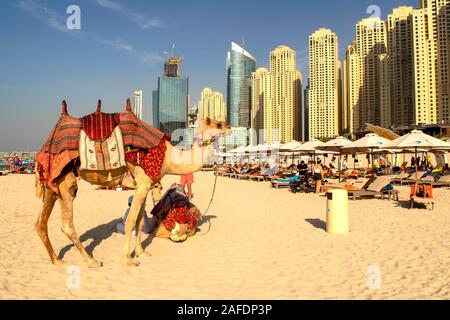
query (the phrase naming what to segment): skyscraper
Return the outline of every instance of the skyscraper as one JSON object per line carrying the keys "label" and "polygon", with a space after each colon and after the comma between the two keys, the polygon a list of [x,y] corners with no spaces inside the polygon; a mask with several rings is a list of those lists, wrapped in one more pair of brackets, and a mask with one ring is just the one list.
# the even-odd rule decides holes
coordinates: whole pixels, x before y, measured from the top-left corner
{"label": "skyscraper", "polygon": [[420,7],[426,9],[426,13],[428,22],[427,29],[431,33],[430,42],[431,52],[432,50],[435,55],[431,57],[435,60],[435,79],[437,95],[436,99],[437,105],[437,111],[438,115],[437,120],[440,122],[450,122],[449,88],[450,84],[450,69],[449,71],[450,58],[450,0],[420,0]]}
{"label": "skyscraper", "polygon": [[322,28],[313,33],[309,39],[310,69],[309,108],[309,136],[312,139],[325,138],[331,138],[339,135],[339,79],[338,38],[336,34],[330,30]]}
{"label": "skyscraper", "polygon": [[268,86],[269,92],[265,92],[264,97],[264,133],[266,143],[273,143],[278,142],[283,143],[287,143],[293,140],[301,140],[302,124],[301,114],[302,112],[302,77],[300,72],[296,67],[296,52],[287,46],[279,46],[270,53],[270,73],[268,76],[269,85]]}
{"label": "skyscraper", "polygon": [[133,110],[137,117],[142,120],[143,118],[143,91],[141,90],[135,90],[133,94]]}
{"label": "skyscraper", "polygon": [[392,13],[388,16],[387,30],[388,34],[388,56],[384,58],[387,59],[389,66],[389,73],[388,80],[392,90],[390,97],[390,102],[389,115],[386,114],[384,121],[381,121],[381,125],[386,127],[392,124],[395,126],[407,126],[415,124],[414,95],[414,74],[413,43],[413,32],[411,15],[414,9],[413,7],[405,6],[393,9]]}
{"label": "skyscraper", "polygon": [[353,105],[351,105],[353,118],[353,127],[354,131],[359,132],[365,131],[367,123],[376,125],[380,125],[380,72],[380,61],[379,56],[387,52],[387,41],[386,22],[377,17],[364,19],[357,23],[356,28],[356,37],[352,51],[352,58],[360,60],[352,67],[359,67],[359,70],[352,70],[359,73],[358,77],[350,81],[359,81],[352,84],[354,92],[357,95],[352,99]]}
{"label": "skyscraper", "polygon": [[258,136],[257,139],[259,143],[264,143],[264,136],[259,137],[260,131],[264,129],[264,110],[271,102],[269,98],[270,96],[270,75],[269,71],[265,68],[259,68],[252,75],[252,90],[251,113],[251,127]]}
{"label": "skyscraper", "polygon": [[248,128],[250,127],[251,97],[251,75],[256,69],[256,59],[242,47],[233,42],[231,43],[231,49],[228,53],[227,60],[227,120],[232,127],[243,127]]}
{"label": "skyscraper", "polygon": [[[188,78],[183,76],[179,72],[181,69],[181,59],[172,57],[171,56],[165,65],[163,77],[158,77],[158,88],[153,93],[153,117],[157,124],[157,128],[168,135],[172,135],[175,130],[186,129],[187,125],[188,99]],[[175,142],[178,137],[174,137]]]}
{"label": "skyscraper", "polygon": [[438,101],[437,84],[438,78],[436,74],[436,58],[435,35],[432,28],[430,30],[430,20],[431,15],[429,9],[424,8],[413,10],[411,17],[412,23],[413,52],[414,84],[413,92],[415,106],[414,111],[415,124],[435,124],[438,120]]}
{"label": "skyscraper", "polygon": [[226,111],[224,99],[222,93],[213,90],[209,88],[204,88],[201,93],[201,98],[198,104],[199,115],[199,119],[204,119],[208,118],[220,121],[226,121]]}

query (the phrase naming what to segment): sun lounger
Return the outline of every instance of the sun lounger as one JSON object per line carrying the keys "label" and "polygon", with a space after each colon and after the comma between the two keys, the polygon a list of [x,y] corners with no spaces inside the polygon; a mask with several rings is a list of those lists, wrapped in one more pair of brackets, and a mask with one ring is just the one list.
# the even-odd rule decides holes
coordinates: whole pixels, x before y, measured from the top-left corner
{"label": "sun lounger", "polygon": [[410,185],[411,189],[410,198],[411,209],[413,209],[415,204],[422,204],[426,206],[431,205],[432,210],[434,210],[435,205],[435,201],[433,197],[432,189],[432,185],[426,184],[420,185],[424,188],[423,190],[424,195],[420,196],[416,194],[417,189],[415,184]]}
{"label": "sun lounger", "polygon": [[393,198],[394,200],[398,199],[398,194],[399,194],[398,190],[384,190],[390,183],[392,178],[389,176],[382,176],[376,178],[368,187],[367,189],[359,190],[349,190],[349,196],[352,200],[356,200],[358,198],[369,197],[374,198],[379,195],[383,200],[386,195],[388,199]]}
{"label": "sun lounger", "polygon": [[396,184],[402,184],[404,180],[405,181],[411,177],[411,173],[403,172],[398,175],[393,177],[391,181],[391,183]]}
{"label": "sun lounger", "polygon": [[259,175],[250,175],[249,178],[249,180],[254,181],[260,182],[265,181],[265,178],[263,176]]}
{"label": "sun lounger", "polygon": [[[432,186],[433,187],[450,187],[450,175],[444,175],[446,176],[442,176],[439,180],[435,181],[434,178],[435,177],[429,176],[431,178],[427,180],[423,179],[420,181]],[[432,178],[433,180],[430,179]]]}
{"label": "sun lounger", "polygon": [[280,189],[281,188],[289,188],[291,183],[294,182],[300,178],[301,177],[293,177],[293,178],[285,180],[275,180],[271,181],[272,188]]}
{"label": "sun lounger", "polygon": [[371,179],[365,178],[359,178],[355,180],[351,178],[351,180],[336,184],[327,184],[322,187],[322,189],[324,192],[328,189],[336,189],[357,190],[361,190],[365,187],[366,187],[370,180]]}
{"label": "sun lounger", "polygon": [[[402,186],[406,184],[410,184],[415,182],[416,173],[412,173],[409,178],[405,179],[398,180],[397,182]],[[426,174],[429,172],[425,171],[419,171],[417,174],[417,176],[419,180],[423,179]]]}

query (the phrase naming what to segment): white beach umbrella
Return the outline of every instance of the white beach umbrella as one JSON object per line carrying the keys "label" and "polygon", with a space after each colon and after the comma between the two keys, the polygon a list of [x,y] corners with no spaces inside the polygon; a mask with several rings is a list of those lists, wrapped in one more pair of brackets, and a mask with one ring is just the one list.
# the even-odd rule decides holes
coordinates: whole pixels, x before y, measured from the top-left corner
{"label": "white beach umbrella", "polygon": [[363,138],[342,147],[342,153],[346,153],[350,154],[357,153],[373,153],[374,150],[382,148],[385,145],[390,142],[390,141],[375,134],[371,133],[372,134],[368,134]]}
{"label": "white beach umbrella", "polygon": [[242,147],[239,147],[236,149],[230,151],[229,153],[234,154],[241,154],[245,153],[245,147],[241,146]]}
{"label": "white beach umbrella", "polygon": [[317,151],[317,147],[324,145],[324,143],[316,139],[313,139],[305,143],[294,149],[295,152],[306,153],[313,153]]}
{"label": "white beach umbrella", "polygon": [[336,152],[341,153],[341,149],[345,146],[351,144],[352,142],[344,137],[338,137],[324,144],[317,147],[316,148],[316,149],[321,151]]}
{"label": "white beach umbrella", "polygon": [[280,145],[280,150],[284,152],[292,152],[296,149],[302,146],[302,143],[294,140],[288,143]]}
{"label": "white beach umbrella", "polygon": [[345,146],[341,149],[343,154],[367,153],[371,155],[373,165],[374,161],[374,156],[375,150],[378,150],[391,141],[376,134],[372,133],[371,134],[367,134],[364,138],[360,139]]}
{"label": "white beach umbrella", "polygon": [[419,150],[419,149],[428,151],[439,150],[450,150],[450,144],[444,141],[438,139],[426,134],[419,130],[414,130],[408,134],[398,138],[390,142],[383,147],[385,149],[390,149],[413,150]]}
{"label": "white beach umbrella", "polygon": [[342,148],[352,143],[352,142],[344,137],[338,137],[316,148],[318,150],[331,152],[335,152],[339,153],[339,159],[338,168],[339,180],[340,182],[341,170],[341,160]]}
{"label": "white beach umbrella", "polygon": [[[398,138],[392,141],[384,146],[385,149],[399,149],[407,151],[414,151],[416,159],[417,155],[420,150],[430,151],[433,152],[445,150],[450,150],[450,144],[438,139],[431,136],[425,134],[419,130],[414,130],[408,134]],[[416,187],[418,180],[418,164],[416,160],[416,167],[415,165],[416,173],[415,177],[416,183]]]}

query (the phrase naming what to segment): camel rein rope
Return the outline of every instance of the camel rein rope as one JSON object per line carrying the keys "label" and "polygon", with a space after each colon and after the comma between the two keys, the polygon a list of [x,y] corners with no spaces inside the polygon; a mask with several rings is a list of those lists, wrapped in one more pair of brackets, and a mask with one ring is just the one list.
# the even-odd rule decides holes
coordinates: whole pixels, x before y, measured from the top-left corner
{"label": "camel rein rope", "polygon": [[[210,201],[204,214],[202,214],[202,220],[206,217],[208,217],[208,214],[209,210],[211,207],[215,197],[216,187],[217,187],[218,175],[218,171],[216,168],[215,174],[215,178],[214,183],[213,190]],[[210,232],[211,228],[211,222],[212,221],[208,220],[208,228],[207,232],[199,235],[200,236],[204,236],[208,234]]]}

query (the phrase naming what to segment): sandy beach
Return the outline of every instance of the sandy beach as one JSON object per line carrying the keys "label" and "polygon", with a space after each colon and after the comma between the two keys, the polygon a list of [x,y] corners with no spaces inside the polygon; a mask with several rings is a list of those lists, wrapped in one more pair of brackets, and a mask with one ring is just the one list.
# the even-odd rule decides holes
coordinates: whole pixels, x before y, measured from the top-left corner
{"label": "sandy beach", "polygon": [[[34,176],[9,175],[0,179],[0,299],[348,299],[450,299],[450,218],[450,190],[443,188],[435,189],[436,210],[407,209],[408,188],[401,187],[400,202],[376,200],[350,201],[350,234],[343,236],[331,236],[324,231],[326,199],[322,196],[298,194],[292,194],[286,190],[272,190],[268,184],[219,178],[215,199],[205,223],[201,225],[199,234],[185,243],[175,244],[168,240],[148,238],[146,244],[153,257],[142,258],[140,268],[123,267],[121,259],[123,236],[116,233],[116,226],[127,206],[127,199],[133,192],[95,191],[95,187],[81,181],[75,205],[75,225],[83,243],[96,258],[104,262],[104,267],[96,270],[87,269],[78,252],[60,230],[60,210],[58,204],[49,222],[50,237],[57,253],[65,260],[66,265],[52,266],[33,225],[41,203],[34,196]],[[203,211],[209,202],[214,181],[213,173],[198,173],[195,177],[194,191],[195,195],[194,203]],[[71,271],[80,269],[80,288],[70,287]],[[368,285],[375,269],[381,275],[379,290]],[[178,181],[178,177],[166,177],[163,182],[166,187]],[[149,203],[147,212],[153,208]]]}

